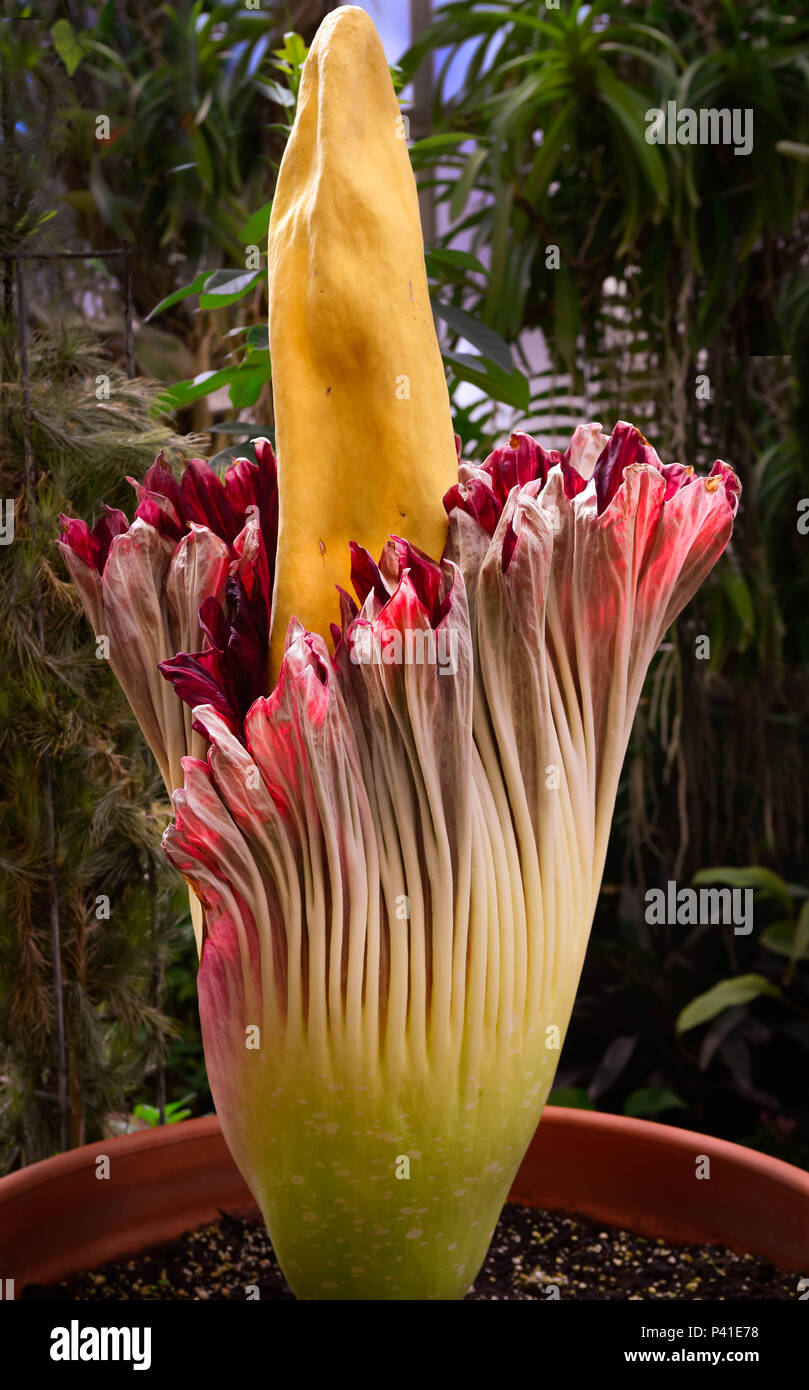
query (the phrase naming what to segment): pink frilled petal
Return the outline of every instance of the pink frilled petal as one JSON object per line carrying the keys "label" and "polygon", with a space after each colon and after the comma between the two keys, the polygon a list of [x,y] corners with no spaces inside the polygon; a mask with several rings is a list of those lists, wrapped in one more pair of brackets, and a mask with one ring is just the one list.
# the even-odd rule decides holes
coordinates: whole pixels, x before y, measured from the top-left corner
{"label": "pink frilled petal", "polygon": [[129,524],[124,514],[119,510],[105,506],[101,517],[92,532],[84,521],[61,515],[62,537],[58,543],[79,590],[86,609],[92,620],[99,618],[100,590],[99,577],[103,572],[113,538],[127,530]]}
{"label": "pink frilled petal", "polygon": [[[408,1028],[443,1052],[452,1042],[443,1031],[444,1010],[453,1007],[457,1030],[467,1008],[484,1008],[486,990],[467,1001],[463,948],[451,949],[455,913],[466,922],[473,839],[481,830],[473,824],[471,801],[475,761],[471,737],[471,668],[466,658],[451,675],[432,665],[356,667],[346,653],[341,671],[335,670],[323,641],[292,621],[279,679],[272,696],[256,700],[245,719],[245,748],[213,709],[195,709],[195,718],[209,737],[209,772],[228,817],[248,845],[257,876],[248,902],[259,927],[262,979],[275,981],[277,1015],[304,1026],[314,1049],[355,1029],[378,1051],[383,1020],[391,1046],[401,1048]],[[242,847],[216,833],[191,821],[179,792],[177,825],[167,835],[167,852],[209,902],[217,882],[222,893],[230,883],[245,897]],[[409,894],[417,974],[433,979],[432,1008],[408,1015],[406,949],[393,909],[398,898]],[[387,624],[431,630],[427,614],[406,574],[384,610]],[[468,619],[462,595],[444,618],[469,653]],[[462,885],[457,906],[453,885]]]}
{"label": "pink frilled petal", "polygon": [[240,580],[249,598],[254,601],[260,599],[266,615],[271,614],[275,550],[268,552],[257,510],[233,542],[234,558],[231,567],[231,575]]}
{"label": "pink frilled petal", "polygon": [[99,547],[98,556],[98,570],[102,573],[108,557],[110,547],[114,537],[128,531],[129,523],[123,512],[105,505],[101,516],[94,529],[94,533],[97,539]]}
{"label": "pink frilled petal", "polygon": [[[588,423],[577,426],[566,451],[562,456],[563,471],[568,467],[574,469],[585,484],[591,477],[596,461],[609,441],[602,431],[601,425],[597,423]],[[568,489],[568,495],[575,495],[581,488],[577,487],[572,490]]]}
{"label": "pink frilled petal", "polygon": [[[553,861],[556,846],[565,841],[573,875],[568,889],[581,904],[580,920],[588,923],[600,879],[619,772],[646,670],[664,632],[694,593],[728,542],[739,489],[735,475],[724,464],[707,480],[688,473],[667,477],[653,449],[630,425],[616,429],[609,451],[601,450],[589,484],[574,496],[568,494],[562,467],[551,469],[545,487],[534,483],[512,492],[483,560],[474,544],[474,519],[459,510],[452,513],[447,554],[458,558],[466,583],[477,637],[480,677],[486,692],[487,721],[496,731],[491,775],[502,766],[508,779],[507,796],[512,808],[521,804],[539,842],[538,872]],[[559,777],[551,799],[546,783]]]}
{"label": "pink frilled petal", "polygon": [[227,722],[232,729],[238,723],[237,702],[230,688],[221,650],[212,647],[192,653],[181,653],[160,663],[160,671],[171,686],[175,694],[185,705],[189,717],[194,706],[208,702]]}
{"label": "pink frilled petal", "polygon": [[[209,603],[220,604],[224,599],[231,558],[226,543],[206,528],[193,523],[173,553],[166,578],[164,602],[162,606],[165,635],[165,650],[170,653],[197,651],[204,645],[204,634],[200,616],[203,605]],[[201,752],[202,742],[193,732],[192,708],[183,703],[180,707],[185,739],[183,751]]]}
{"label": "pink frilled petal", "polygon": [[65,553],[68,549],[85,565],[100,571],[104,567],[99,564],[100,547],[98,539],[85,521],[60,514],[62,532],[59,544]]}
{"label": "pink frilled petal", "polygon": [[350,542],[349,546],[351,557],[351,581],[359,602],[363,604],[372,591],[382,605],[388,600],[389,593],[379,567],[368,552],[355,542]]}
{"label": "pink frilled petal", "polygon": [[287,635],[285,652],[277,684],[269,696],[254,703],[245,720],[245,742],[297,854],[307,855],[308,825],[317,818],[316,800],[307,751],[307,732],[316,730],[324,724],[333,692],[328,655],[321,640],[308,633],[292,618]]}
{"label": "pink frilled petal", "polygon": [[61,547],[97,638],[107,638],[108,657],[160,767],[169,790],[178,785],[182,777],[180,758],[187,749],[201,750],[201,741],[191,734],[191,713],[165,689],[157,665],[181,646],[199,647],[203,639],[198,617],[200,605],[206,595],[223,594],[230,559],[227,545],[203,527],[195,527],[177,544],[167,535],[138,517],[128,530],[122,514],[110,512],[102,519],[111,533],[102,577],[64,543]]}
{"label": "pink frilled petal", "polygon": [[[278,525],[277,469],[269,440],[255,440],[256,462],[238,459],[227,471],[223,482],[203,460],[191,460],[178,481],[161,453],[141,482],[131,479],[139,501],[131,528],[123,513],[107,508],[92,532],[84,522],[63,518],[62,550],[97,636],[105,635],[110,641],[110,660],[159,763],[169,790],[181,782],[180,756],[203,750],[203,739],[193,731],[192,711],[160,676],[158,664],[165,664],[190,701],[213,700],[239,730],[244,713],[262,687]],[[212,642],[199,614],[204,604],[221,613],[224,629],[219,650]],[[231,597],[226,601],[227,582],[231,583]]]}
{"label": "pink frilled petal", "polygon": [[207,593],[222,593],[227,573],[228,553],[223,543],[202,528],[190,532],[177,547],[171,539],[138,518],[127,532],[114,537],[101,582],[100,606],[94,613],[88,608],[97,636],[107,636],[109,647],[109,658],[170,790],[181,781],[180,759],[189,747],[200,748],[199,742],[192,740],[190,715],[165,685],[158,668],[185,640],[194,647],[203,642],[198,617],[201,598]]}
{"label": "pink frilled petal", "polygon": [[62,517],[63,538],[56,543],[64,558],[71,576],[78,590],[86,613],[95,633],[102,630],[101,612],[102,608],[101,577],[97,567],[98,545],[84,522]]}
{"label": "pink frilled petal", "polygon": [[[209,1079],[224,1126],[231,1114],[243,1122],[230,1125],[231,1151],[249,1182],[251,1178],[249,1155],[243,1141],[245,1116],[249,1114],[250,1066],[262,1053],[247,1049],[246,1027],[264,1025],[261,933],[270,931],[268,902],[248,845],[238,830],[214,784],[208,766],[195,758],[183,757],[184,786],[173,794],[175,819],[163,835],[166,854],[193,887],[205,910],[205,933],[198,976],[199,1007]],[[226,880],[218,869],[223,861],[230,865]]]}
{"label": "pink frilled petal", "polygon": [[483,471],[491,476],[494,492],[501,504],[505,502],[513,487],[524,487],[527,483],[537,480],[544,484],[549,468],[561,460],[557,451],[546,451],[530,436],[522,432],[516,432],[511,435],[508,445],[496,448],[483,464]]}
{"label": "pink frilled petal", "polygon": [[507,446],[500,446],[491,453],[481,466],[461,463],[459,467],[459,483],[451,488],[444,497],[444,506],[449,514],[457,507],[473,517],[488,535],[493,535],[507,498],[514,487],[521,488],[536,481],[543,486],[550,468],[562,462],[572,492],[579,490],[579,480],[574,468],[565,461],[557,450],[547,451],[526,433],[517,431],[511,435]]}
{"label": "pink frilled petal", "polygon": [[129,524],[125,516],[120,510],[104,506],[102,515],[92,532],[84,521],[60,515],[60,520],[63,530],[61,540],[62,545],[70,549],[87,565],[102,573],[113,537],[127,530]]}
{"label": "pink frilled petal", "polygon": [[[521,488],[537,483],[543,487],[552,467],[560,465],[566,494],[570,499],[583,492],[592,478],[595,487],[598,512],[603,512],[616,492],[626,469],[636,464],[656,467],[667,482],[667,498],[690,481],[694,470],[678,463],[662,464],[654,448],[635,426],[620,420],[610,436],[605,436],[599,423],[578,425],[565,452],[546,451],[527,435],[514,433],[507,446],[496,449],[481,466],[461,463],[459,467],[459,483],[450,489],[443,500],[448,514],[463,512],[476,522],[489,536],[493,535],[507,499],[514,487]],[[738,496],[738,482],[732,474],[733,481],[725,483],[731,495]],[[711,475],[727,470],[727,465],[717,461]]]}
{"label": "pink frilled petal", "polygon": [[259,471],[258,465],[244,458],[234,460],[225,473],[223,483],[229,501],[237,515],[241,517],[246,515],[250,506],[258,507],[259,497],[257,484]]}
{"label": "pink frilled petal", "polygon": [[[216,589],[210,586],[200,609],[200,625],[207,640],[202,650],[199,643],[180,642],[178,654],[160,664],[163,674],[186,705],[185,720],[194,728],[191,711],[195,704],[210,703],[240,736],[245,714],[264,689],[278,519],[275,459],[268,441],[261,438],[255,442],[258,463],[238,459],[226,472],[223,486],[229,507],[245,517],[245,524],[224,552],[230,555],[227,584]],[[221,505],[221,496],[213,487],[213,492]]]}
{"label": "pink frilled petal", "polygon": [[598,513],[602,513],[609,504],[619,488],[626,469],[634,465],[658,465],[660,461],[655,451],[637,428],[627,422],[619,421],[605,444],[594,465],[592,476],[595,485]]}
{"label": "pink frilled petal", "polygon": [[[409,588],[429,618],[430,625],[436,629],[450,608],[454,573],[445,569],[408,541],[392,535],[383,550],[378,566],[368,552],[355,543],[350,543],[352,562],[351,577],[359,602],[365,605],[371,594],[376,603],[372,607],[374,614],[391,600],[392,596],[405,576],[409,578]],[[349,596],[340,591],[344,627],[356,613],[356,606]]]}
{"label": "pink frilled petal", "polygon": [[180,487],[166,463],[165,456],[162,452],[147,472],[142,483],[129,475],[127,479],[134,489],[138,500],[135,516],[172,540],[179,541],[184,533],[186,526],[186,519]]}
{"label": "pink frilled petal", "polygon": [[173,658],[161,661],[160,671],[185,705],[185,717],[191,728],[197,729],[191,713],[193,705],[209,702],[227,722],[230,728],[240,734],[246,713],[255,699],[263,693],[268,649],[268,626],[266,610],[260,593],[249,596],[241,580],[232,575],[226,580],[224,600],[212,594],[199,605],[199,627],[207,640],[205,649],[179,652]]}
{"label": "pink frilled petal", "polygon": [[184,512],[180,486],[166,460],[165,453],[161,452],[146,473],[142,483],[130,477],[128,480],[135,489],[139,502],[146,496],[152,496],[159,499],[174,523],[182,528],[186,520]]}
{"label": "pink frilled petal", "polygon": [[184,715],[180,704],[168,696],[157,665],[171,653],[170,637],[164,609],[164,595],[175,543],[138,518],[127,533],[114,538],[102,579],[102,606],[99,618],[109,642],[109,659],[159,765],[168,789],[177,785],[181,776],[180,757],[185,751]]}
{"label": "pink frilled petal", "polygon": [[186,518],[206,526],[230,544],[241,529],[242,519],[232,504],[222,481],[205,460],[194,459],[187,462],[180,481],[182,501]]}
{"label": "pink frilled petal", "polygon": [[446,510],[450,514],[457,508],[474,518],[477,523],[489,536],[493,535],[502,509],[501,505],[494,493],[491,479],[469,465],[461,465],[461,481],[450,488],[443,499]]}
{"label": "pink frilled petal", "polygon": [[166,579],[165,604],[169,630],[168,641],[174,650],[192,648],[200,644],[201,632],[199,609],[205,600],[220,601],[223,597],[231,563],[231,553],[226,543],[205,527],[193,523],[189,530],[173,551]]}
{"label": "pink frilled petal", "polygon": [[156,494],[148,494],[139,486],[139,502],[136,510],[135,517],[176,543],[183,537],[183,526],[176,522],[165,503],[165,499]]}
{"label": "pink frilled petal", "polygon": [[391,537],[389,544],[395,554],[397,576],[401,579],[407,574],[418,599],[429,619],[431,627],[437,628],[449,610],[455,572],[442,570],[441,566],[407,541],[397,537]]}
{"label": "pink frilled petal", "polygon": [[274,564],[277,541],[278,512],[277,465],[270,442],[264,436],[253,440],[256,464],[244,459],[235,460],[224,476],[224,487],[231,505],[239,516],[249,520],[254,513],[251,509],[256,508],[269,561]]}
{"label": "pink frilled petal", "polygon": [[[733,516],[737,512],[741,493],[741,482],[730,466],[722,460],[715,460],[709,476],[709,483],[705,483],[709,491],[714,491],[720,482],[730,502]],[[720,480],[715,486],[711,486],[715,480]]]}

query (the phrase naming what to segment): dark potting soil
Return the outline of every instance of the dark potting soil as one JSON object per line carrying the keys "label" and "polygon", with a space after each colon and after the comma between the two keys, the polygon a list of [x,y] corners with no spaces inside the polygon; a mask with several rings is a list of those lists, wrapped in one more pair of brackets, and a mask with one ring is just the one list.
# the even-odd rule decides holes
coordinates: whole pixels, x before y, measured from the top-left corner
{"label": "dark potting soil", "polygon": [[[798,1275],[778,1269],[760,1256],[736,1254],[721,1246],[678,1245],[596,1224],[582,1217],[509,1204],[503,1211],[482,1269],[466,1300],[546,1300],[557,1296],[565,1300],[794,1300]],[[50,1286],[28,1285],[22,1290],[22,1299],[93,1300],[246,1300],[248,1286],[258,1287],[260,1300],[293,1300],[260,1219],[243,1220],[223,1212],[220,1221],[185,1234],[178,1240]]]}

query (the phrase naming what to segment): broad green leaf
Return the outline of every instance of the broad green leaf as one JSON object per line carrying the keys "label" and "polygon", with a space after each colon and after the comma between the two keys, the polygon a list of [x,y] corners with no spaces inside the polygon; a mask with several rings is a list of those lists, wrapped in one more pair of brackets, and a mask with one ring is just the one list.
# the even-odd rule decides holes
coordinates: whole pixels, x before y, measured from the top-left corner
{"label": "broad green leaf", "polygon": [[674,71],[671,63],[665,58],[650,52],[636,45],[624,42],[604,42],[599,45],[599,54],[612,53],[618,54],[625,60],[630,57],[634,57],[654,68],[662,77],[663,81],[667,84],[673,79]]}
{"label": "broad green leaf", "polygon": [[76,34],[70,22],[64,18],[55,22],[50,31],[55,50],[63,62],[69,76],[72,77],[88,50],[88,46],[84,35]]}
{"label": "broad green leaf", "polygon": [[215,185],[214,165],[209,147],[209,141],[212,137],[212,133],[215,127],[211,126],[206,131],[199,127],[192,126],[189,130],[191,149],[196,161],[201,185],[206,194],[211,194]]}
{"label": "broad green leaf", "polygon": [[283,86],[273,78],[266,78],[256,85],[269,100],[286,107],[295,107],[295,94],[288,88]]}
{"label": "broad green leaf", "polygon": [[478,258],[468,252],[447,248],[435,248],[425,253],[425,259],[428,275],[435,277],[436,272],[433,267],[438,267],[437,273],[440,274],[442,265],[452,269],[471,270],[484,274],[486,273],[485,268]]}
{"label": "broad green leaf", "polygon": [[151,1127],[157,1127],[159,1124],[159,1112],[158,1108],[148,1104],[138,1104],[133,1109],[132,1114],[134,1119],[142,1120]]}
{"label": "broad green leaf", "polygon": [[204,309],[219,309],[237,302],[248,294],[258,278],[266,272],[262,270],[240,271],[218,270],[209,276],[200,295],[200,307]]}
{"label": "broad green leaf", "polygon": [[578,1087],[566,1087],[552,1090],[548,1098],[548,1104],[568,1108],[591,1110],[596,1109],[586,1090]]}
{"label": "broad green leaf", "polygon": [[241,370],[230,385],[230,398],[234,409],[239,410],[245,409],[255,404],[261,393],[262,388],[269,379],[269,374],[265,367],[252,367]]}
{"label": "broad green leaf", "polygon": [[[255,88],[265,96],[269,101],[282,105],[286,108],[294,108],[296,100],[294,92],[287,88],[273,79],[262,79],[255,82]],[[289,127],[280,125],[276,128],[288,131]]]}
{"label": "broad green leaf", "polygon": [[684,1102],[672,1091],[664,1087],[648,1087],[636,1090],[627,1099],[624,1106],[624,1115],[633,1117],[658,1113],[676,1108],[687,1108]]}
{"label": "broad green leaf", "polygon": [[460,144],[470,139],[469,133],[445,133],[432,135],[413,142],[409,147],[411,156],[415,154],[438,154],[455,149]]}
{"label": "broad green leaf", "polygon": [[192,1112],[189,1108],[179,1108],[179,1102],[177,1106],[173,1105],[167,1106],[165,1111],[166,1117],[166,1123],[169,1124],[181,1122],[191,1116]]}
{"label": "broad green leaf", "polygon": [[485,307],[487,314],[492,317],[501,312],[507,298],[508,257],[511,240],[510,235],[511,219],[515,189],[513,182],[502,183],[497,173],[493,182],[494,211],[492,216],[489,249],[490,272]]}
{"label": "broad green leaf", "polygon": [[[204,372],[192,379],[176,383],[165,389],[160,395],[156,404],[160,413],[182,408],[196,400],[211,394],[225,386],[232,387],[241,378],[248,376],[253,381],[257,369],[235,366]],[[266,378],[266,373],[262,373],[262,379]]]}
{"label": "broad green leaf", "polygon": [[268,234],[269,224],[272,206],[272,199],[252,214],[240,229],[239,240],[245,244],[257,244],[264,241]]}
{"label": "broad green leaf", "polygon": [[509,346],[495,331],[456,306],[444,304],[433,298],[432,303],[433,311],[456,333],[466,339],[505,373],[513,373],[514,363]]}
{"label": "broad green leaf", "polygon": [[485,145],[480,145],[468,158],[454,186],[449,205],[450,220],[455,223],[463,214],[470,194],[475,184],[478,174],[488,155],[488,150]]}
{"label": "broad green leaf", "polygon": [[524,413],[528,411],[530,398],[530,385],[527,378],[516,369],[508,374],[494,364],[481,357],[462,353],[443,353],[443,359],[458,378],[478,387],[488,398],[510,405]]}
{"label": "broad green leaf", "polygon": [[658,146],[647,143],[645,136],[644,104],[631,89],[617,79],[605,65],[600,65],[597,78],[600,98],[611,112],[627,137],[639,165],[658,198],[663,204],[667,200],[668,186],[665,167]]}
{"label": "broad green leaf", "polygon": [[199,273],[191,284],[181,288],[171,294],[161,301],[146,317],[144,322],[148,322],[154,317],[172,305],[186,298],[200,293],[211,273],[208,269]]}
{"label": "broad green leaf", "polygon": [[86,54],[96,53],[102,55],[106,68],[113,68],[125,75],[128,82],[132,80],[130,70],[121,55],[108,45],[100,42],[87,33],[79,36],[79,40]]}
{"label": "broad green leaf", "polygon": [[289,62],[292,66],[298,68],[302,66],[307,56],[308,49],[301,35],[295,31],[287,31],[284,35],[284,47],[278,50],[274,50],[275,54]]}
{"label": "broad green leaf", "polygon": [[789,959],[791,963],[802,957],[809,958],[809,950],[806,945],[796,953],[796,945],[797,925],[795,921],[788,919],[783,919],[769,925],[761,934],[759,938],[761,945],[777,954]]}
{"label": "broad green leaf", "polygon": [[723,586],[737,616],[747,631],[752,631],[755,621],[755,615],[752,597],[748,586],[742,574],[726,564],[722,570],[722,580]]}
{"label": "broad green leaf", "polygon": [[247,331],[246,340],[247,345],[251,348],[259,350],[269,350],[269,332],[267,324],[257,324],[249,327]]}
{"label": "broad green leaf", "polygon": [[752,973],[722,980],[706,992],[694,998],[681,1012],[676,1021],[676,1032],[683,1033],[708,1021],[727,1008],[744,1004],[761,995],[777,998],[781,997],[782,991],[762,975]]}
{"label": "broad green leaf", "polygon": [[210,427],[211,433],[216,434],[230,434],[246,438],[253,439],[260,437],[272,437],[272,431],[269,427],[249,422],[228,421],[226,422],[218,422]]}
{"label": "broad green leaf", "polygon": [[751,866],[749,867],[727,867],[707,868],[697,872],[692,879],[693,886],[700,886],[712,883],[723,883],[731,887],[753,888],[778,901],[791,913],[792,903],[788,885],[781,877],[763,866]]}
{"label": "broad green leaf", "polygon": [[790,963],[794,965],[797,961],[809,953],[809,900],[804,902],[798,917],[792,951],[790,955]]}
{"label": "broad green leaf", "polygon": [[524,195],[528,202],[533,204],[537,198],[544,197],[559,160],[562,156],[564,144],[569,142],[572,137],[571,126],[571,117],[569,109],[563,108],[549,125],[544,128],[542,144],[537,148],[529,175],[525,185]]}
{"label": "broad green leaf", "polygon": [[263,374],[265,380],[271,380],[271,366],[269,348],[253,347],[248,345],[245,356],[240,365],[248,367],[252,370],[260,370]]}

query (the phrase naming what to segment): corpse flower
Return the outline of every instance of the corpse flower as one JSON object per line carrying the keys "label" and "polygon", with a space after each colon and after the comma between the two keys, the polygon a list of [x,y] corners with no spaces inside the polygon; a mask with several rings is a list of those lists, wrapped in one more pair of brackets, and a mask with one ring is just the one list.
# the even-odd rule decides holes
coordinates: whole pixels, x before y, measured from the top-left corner
{"label": "corpse flower", "polygon": [[[621,423],[605,441],[589,480],[577,471],[600,427],[584,426],[560,458],[521,433],[479,467],[461,465],[462,483],[447,496],[451,519],[445,558],[438,564],[397,537],[376,562],[355,547],[355,603],[346,593],[335,656],[320,637],[291,622],[279,682],[247,712],[241,740],[211,703],[194,711],[210,743],[206,761],[188,758],[165,849],[206,903],[206,937],[199,977],[199,1001],[209,1079],[228,1145],[261,1207],[285,1274],[299,1297],[353,1299],[462,1297],[484,1257],[496,1220],[550,1089],[573,1003],[601,878],[620,768],[647,665],[666,630],[727,544],[739,489],[734,473],[719,462],[707,479],[663,464],[636,429]],[[421,635],[422,662],[384,660],[392,636]],[[449,671],[439,661],[441,633],[457,656]]]}
{"label": "corpse flower", "polygon": [[[600,882],[621,764],[646,670],[662,636],[727,545],[740,490],[733,471],[718,461],[707,478],[661,458],[632,424],[579,426],[565,451],[548,450],[521,431],[479,465],[461,461],[429,306],[415,189],[384,52],[365,12],[347,6],[324,19],[304,66],[295,124],[281,165],[270,225],[270,341],[278,455],[279,522],[270,631],[265,586],[235,582],[231,558],[201,601],[189,649],[143,653],[149,690],[159,662],[167,699],[183,700],[203,751],[186,755],[164,848],[205,905],[198,1001],[210,1084],[226,1141],[260,1207],[288,1282],[307,1299],[460,1299],[476,1275],[515,1172],[545,1105],[570,1016]],[[255,699],[255,674],[267,664],[269,683]]]}

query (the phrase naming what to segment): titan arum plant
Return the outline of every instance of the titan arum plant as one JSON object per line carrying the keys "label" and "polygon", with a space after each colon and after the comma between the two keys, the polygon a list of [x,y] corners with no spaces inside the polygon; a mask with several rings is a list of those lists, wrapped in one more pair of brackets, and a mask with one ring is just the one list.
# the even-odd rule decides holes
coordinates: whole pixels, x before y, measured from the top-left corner
{"label": "titan arum plant", "polygon": [[618,778],[645,673],[660,639],[728,544],[740,486],[722,461],[705,478],[679,463],[666,464],[633,425],[580,425],[563,454],[517,432],[478,466],[461,460],[428,298],[415,185],[383,49],[366,13],[348,6],[325,18],[305,64],[296,119],[279,175],[269,237],[270,335],[279,468],[266,439],[220,479],[202,460],[189,462],[179,482],[160,459],[138,487],[135,520],[108,511],[94,529],[66,520],[62,548],[96,633],[109,636],[110,658],[162,769],[176,812],[163,844],[198,899],[200,1015],[211,1087],[227,1144],[257,1200],[291,1289],[305,1299],[461,1299],[479,1269],[513,1177],[543,1110],[570,1015],[602,874]]}

